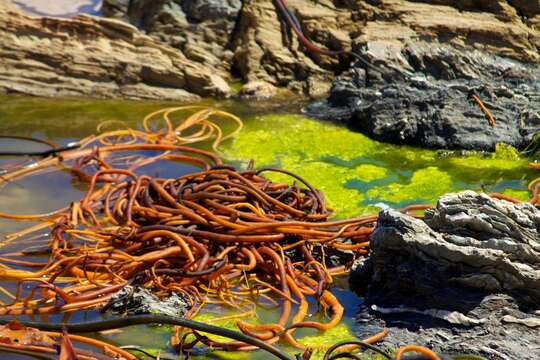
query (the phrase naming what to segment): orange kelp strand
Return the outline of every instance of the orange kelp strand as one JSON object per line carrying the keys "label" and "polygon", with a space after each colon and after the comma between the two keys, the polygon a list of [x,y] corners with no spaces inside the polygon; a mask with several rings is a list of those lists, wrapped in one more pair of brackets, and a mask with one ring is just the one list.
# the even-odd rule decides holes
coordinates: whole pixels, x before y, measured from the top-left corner
{"label": "orange kelp strand", "polygon": [[414,345],[411,345],[400,348],[396,356],[396,360],[401,360],[404,354],[407,353],[412,352],[416,352],[425,355],[431,360],[441,360],[439,356],[435,353],[429,349],[421,346]]}

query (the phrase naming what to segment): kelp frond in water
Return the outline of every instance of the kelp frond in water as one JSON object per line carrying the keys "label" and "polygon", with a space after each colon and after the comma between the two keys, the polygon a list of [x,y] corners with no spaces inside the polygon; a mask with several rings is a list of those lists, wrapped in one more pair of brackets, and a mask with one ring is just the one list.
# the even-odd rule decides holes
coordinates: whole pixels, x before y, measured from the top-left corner
{"label": "kelp frond in water", "polygon": [[[2,259],[6,263],[14,263],[40,269],[35,271],[1,268],[0,276],[36,283],[33,292],[41,294],[23,299],[17,295],[13,304],[0,309],[3,315],[44,314],[76,310],[105,304],[116,291],[134,282],[155,290],[161,297],[176,292],[186,294],[194,303],[217,303],[243,310],[256,306],[257,296],[275,295],[282,301],[280,318],[276,324],[256,325],[238,320],[238,327],[243,333],[270,343],[283,339],[293,346],[303,348],[292,336],[296,328],[305,327],[326,330],[340,323],[344,308],[328,289],[335,273],[343,273],[345,266],[329,267],[325,257],[347,250],[356,254],[347,259],[347,264],[366,254],[375,216],[370,216],[331,222],[323,195],[302,178],[283,170],[265,169],[241,172],[224,165],[213,153],[179,144],[211,140],[215,148],[226,138],[216,124],[207,119],[213,113],[242,123],[231,114],[202,109],[174,128],[169,116],[177,108],[159,111],[148,116],[143,122],[144,130],[115,130],[82,140],[80,150],[62,153],[61,157],[45,159],[32,168],[6,174],[5,178],[12,179],[23,174],[33,174],[58,163],[89,183],[88,192],[82,200],[50,214],[26,216],[3,214],[6,218],[44,220],[48,227],[52,221],[49,260],[44,266],[17,258],[18,253]],[[202,170],[174,179],[163,179],[135,174],[135,170],[161,159],[177,160],[198,165]],[[306,321],[309,297],[317,300],[332,314],[328,323]],[[261,174],[270,171],[284,172],[300,183],[292,185],[271,182]],[[220,343],[201,337],[200,341],[214,347],[245,350],[251,348],[242,343]],[[152,132],[150,120],[162,113],[165,125],[163,129]],[[126,151],[154,150],[161,153],[152,156],[126,157]],[[189,136],[181,135],[195,126],[201,127]],[[61,287],[55,283],[61,277],[69,285]],[[296,313],[292,314],[292,304],[299,305]],[[130,159],[124,164],[119,163],[123,159]]]}
{"label": "kelp frond in water", "polygon": [[[210,330],[197,324],[173,319],[169,323],[191,328],[190,341],[180,332],[173,336],[173,343],[186,352],[198,343],[227,350],[253,350],[261,347],[273,352],[272,344],[281,341],[300,349],[307,348],[293,335],[297,328],[310,328],[325,331],[340,323],[345,309],[330,289],[336,275],[347,273],[355,260],[369,253],[369,237],[375,226],[376,215],[332,221],[324,196],[304,179],[285,170],[267,169],[239,171],[224,164],[215,153],[186,145],[207,142],[216,152],[221,142],[233,136],[242,128],[242,121],[233,115],[221,111],[192,106],[163,109],[147,116],[143,121],[143,130],[125,129],[107,131],[81,140],[78,149],[66,151],[4,174],[2,181],[14,181],[25,176],[41,174],[55,168],[67,170],[89,185],[84,198],[50,214],[30,215],[0,214],[7,219],[42,221],[28,229],[6,236],[9,241],[49,228],[48,258],[45,263],[24,260],[25,252],[4,254],[0,261],[0,279],[19,280],[18,289],[11,304],[0,306],[0,315],[42,315],[104,307],[116,292],[128,285],[144,286],[163,298],[174,292],[184,294],[193,304],[186,321],[207,304],[218,304],[248,312],[257,307],[260,301],[269,302],[280,308],[279,318],[274,324],[254,324],[239,318],[236,323],[240,333],[226,333],[235,341],[220,341],[199,334]],[[201,170],[176,178],[166,179],[137,173],[145,166],[161,160],[174,161],[196,165]],[[307,319],[310,300],[318,303],[330,319],[321,322]],[[293,184],[272,182],[263,175],[272,170],[291,176]],[[170,117],[180,111],[196,111],[177,126]],[[236,128],[225,135],[216,119],[232,121]],[[379,341],[386,335],[386,331],[364,340],[368,345]],[[439,359],[423,348],[411,347],[400,351],[420,351],[434,359]],[[407,208],[404,212],[423,210],[427,206],[420,205]],[[152,316],[139,319],[142,323],[156,321]],[[340,258],[341,264],[332,266],[331,258]],[[101,131],[114,123],[105,123],[97,129]],[[363,344],[349,344],[343,351]],[[158,117],[163,125],[154,129]],[[23,286],[31,285],[29,291],[23,292]],[[122,322],[136,323],[128,317]]]}

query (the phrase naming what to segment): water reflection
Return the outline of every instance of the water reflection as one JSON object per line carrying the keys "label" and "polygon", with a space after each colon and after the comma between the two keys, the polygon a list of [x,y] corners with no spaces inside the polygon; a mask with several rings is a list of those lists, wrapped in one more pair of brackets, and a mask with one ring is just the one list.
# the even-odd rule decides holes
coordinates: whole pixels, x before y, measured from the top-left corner
{"label": "water reflection", "polygon": [[35,15],[46,16],[66,17],[73,16],[80,14],[100,15],[102,0],[23,0],[13,0],[14,3],[24,10]]}

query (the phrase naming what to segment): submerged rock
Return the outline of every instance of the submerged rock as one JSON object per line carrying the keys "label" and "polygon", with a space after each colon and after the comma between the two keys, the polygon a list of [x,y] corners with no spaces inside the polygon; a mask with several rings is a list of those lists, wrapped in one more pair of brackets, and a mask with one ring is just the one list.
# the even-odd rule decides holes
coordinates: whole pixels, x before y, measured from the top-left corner
{"label": "submerged rock", "polygon": [[184,316],[191,306],[190,302],[181,296],[174,294],[165,299],[160,299],[147,289],[140,287],[136,287],[128,285],[113,295],[106,308],[118,313],[131,315],[144,314],[156,314],[174,316],[180,317]]}
{"label": "submerged rock", "polygon": [[[433,346],[445,352],[475,349],[475,353],[489,355],[496,359],[537,359],[540,354],[536,325],[540,319],[533,311],[540,308],[540,210],[528,203],[516,204],[471,191],[442,196],[433,209],[427,211],[423,220],[389,209],[381,211],[370,245],[371,253],[369,259],[359,264],[350,277],[351,286],[365,295],[367,308],[360,314],[360,318],[378,319],[390,326],[390,337],[387,341],[393,345],[413,341]],[[536,347],[530,357],[520,357],[526,343]],[[484,333],[486,340],[469,340]]]}
{"label": "submerged rock", "polygon": [[180,52],[141,33],[134,27],[124,22],[112,19],[87,16],[80,16],[69,19],[41,18],[28,15],[6,2],[0,2],[0,92],[19,93],[42,96],[84,96],[104,98],[119,97],[138,99],[148,99],[193,101],[202,96],[228,96],[230,91],[226,82],[212,68],[192,62]]}

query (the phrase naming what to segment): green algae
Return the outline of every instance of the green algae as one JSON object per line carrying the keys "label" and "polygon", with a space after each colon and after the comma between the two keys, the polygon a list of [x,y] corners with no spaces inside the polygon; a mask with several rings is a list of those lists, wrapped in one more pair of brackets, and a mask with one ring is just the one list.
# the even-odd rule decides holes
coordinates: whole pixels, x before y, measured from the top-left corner
{"label": "green algae", "polygon": [[[314,351],[311,360],[317,360],[322,359],[325,352],[329,347],[338,342],[348,340],[356,340],[357,338],[351,330],[351,326],[345,321],[335,327],[325,332],[302,329],[297,331],[295,335],[296,339],[303,345],[310,348]],[[220,313],[205,313],[197,315],[194,320],[210,324],[232,330],[238,330],[236,323],[239,320],[254,324],[261,323],[260,319],[269,315],[259,310],[258,316],[246,318],[234,318],[233,316],[239,314],[231,311],[227,311]],[[264,359],[264,353],[259,352],[255,353],[243,352],[239,352],[212,351],[211,356],[220,359]],[[230,339],[215,335],[206,335],[213,340],[226,342],[231,340]],[[302,351],[291,347],[287,347],[286,351],[293,355]]]}
{"label": "green algae", "polygon": [[438,167],[431,166],[415,171],[408,182],[397,182],[391,183],[385,186],[378,186],[371,189],[367,192],[369,198],[377,199],[392,203],[403,203],[407,202],[411,199],[432,199],[434,193],[439,194],[443,194],[452,191],[453,187],[452,178],[447,172],[441,171]]}
{"label": "green algae", "polygon": [[338,342],[352,340],[359,340],[353,333],[347,324],[341,323],[335,327],[324,332],[318,332],[312,335],[305,336],[298,340],[304,345],[314,350],[312,360],[322,358],[327,349]]}
{"label": "green algae", "polygon": [[[517,194],[520,199],[526,198],[526,182],[535,176],[535,172],[527,169],[528,160],[512,147],[500,144],[494,153],[441,151],[419,149],[406,146],[399,147],[374,141],[363,135],[339,126],[314,120],[295,114],[272,114],[245,119],[245,129],[235,139],[224,146],[222,150],[230,160],[245,163],[249,160],[254,160],[256,167],[281,167],[294,172],[309,180],[314,186],[323,191],[331,206],[336,209],[337,217],[346,217],[376,212],[380,205],[401,206],[416,203],[434,203],[438,197],[444,193],[466,189],[492,191]],[[292,181],[281,175],[268,175],[275,181]]]}
{"label": "green algae", "polygon": [[519,190],[508,188],[510,189],[506,189],[501,193],[503,194],[517,199],[523,201],[528,201],[530,198],[531,193],[527,190]]}

